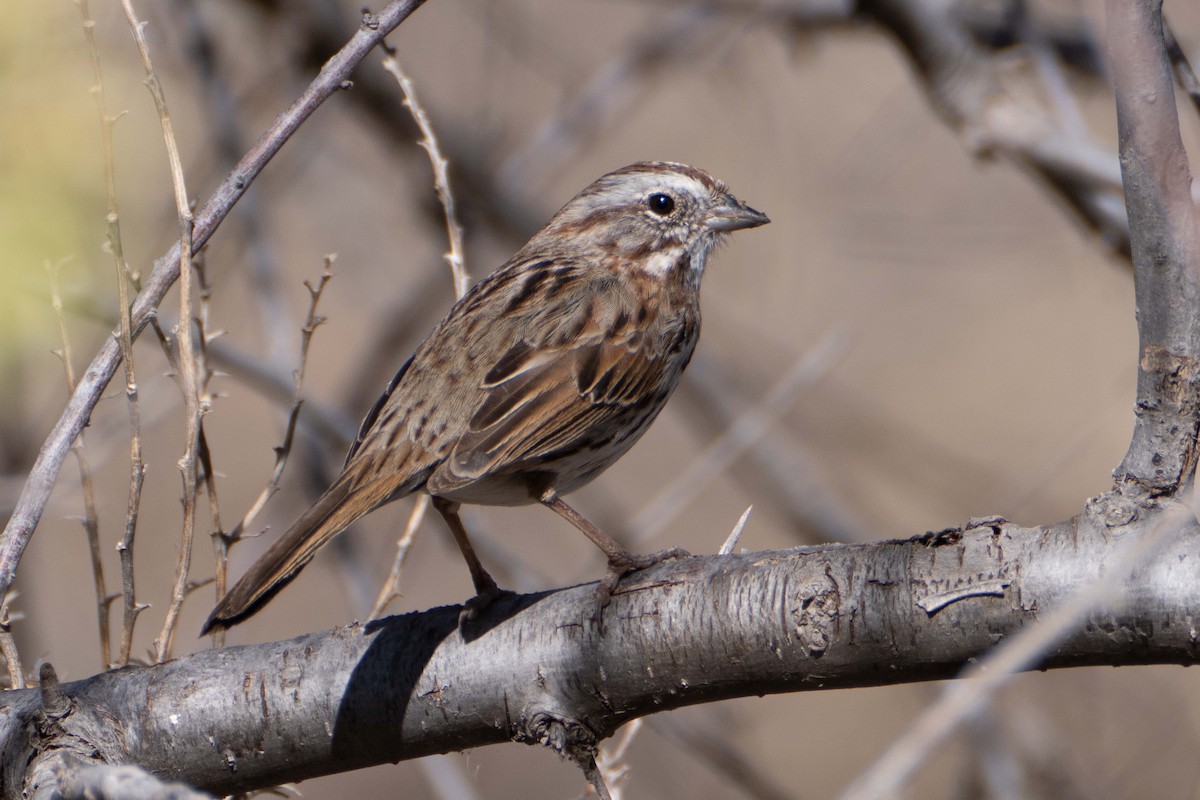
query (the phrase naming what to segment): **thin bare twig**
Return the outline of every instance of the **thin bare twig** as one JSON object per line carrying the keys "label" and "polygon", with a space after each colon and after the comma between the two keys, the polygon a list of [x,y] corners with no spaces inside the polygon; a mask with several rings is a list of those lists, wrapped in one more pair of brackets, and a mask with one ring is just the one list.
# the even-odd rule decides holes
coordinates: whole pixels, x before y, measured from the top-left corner
{"label": "thin bare twig", "polygon": [[[274,121],[196,215],[192,239],[193,252],[207,241],[251,183],[280,148],[327,98],[344,86],[352,69],[388,34],[423,4],[423,0],[394,0],[378,14],[364,14],[363,23],[353,38],[327,62],[299,98]],[[0,538],[0,592],[11,587],[18,564],[40,520],[69,447],[85,424],[121,360],[121,347],[115,339],[106,340],[84,374],[72,398],[44,442]],[[131,336],[136,336],[151,320],[160,301],[179,276],[180,251],[178,243],[157,260],[142,292],[137,297],[131,315]]]}
{"label": "thin bare twig", "polygon": [[[310,295],[309,309],[302,329],[298,368],[292,374],[291,406],[282,443],[275,448],[276,458],[272,473],[266,485],[233,529],[225,534],[214,534],[215,564],[215,586],[217,599],[226,593],[228,579],[228,552],[231,545],[241,537],[270,499],[278,490],[280,481],[290,455],[303,401],[302,391],[309,350],[313,334],[326,319],[316,314],[324,289],[333,276],[332,267],[335,257],[332,253],[324,258],[321,276],[315,285],[306,280],[304,284]],[[223,631],[215,634],[215,646],[220,646],[223,641]]]}
{"label": "thin bare twig", "polygon": [[[113,258],[117,276],[119,331],[117,339],[120,359],[124,366],[126,403],[129,417],[130,477],[124,531],[117,548],[122,572],[122,632],[118,664],[127,664],[131,656],[133,633],[138,615],[147,606],[137,604],[133,563],[133,551],[145,473],[141,439],[142,420],[132,343],[134,335],[130,290],[133,279],[124,256],[117,199],[112,129],[119,116],[110,115],[107,109],[102,63],[94,35],[95,21],[91,18],[87,0],[77,0],[91,57],[94,84],[92,90],[99,118],[106,185],[106,248]],[[72,386],[72,397],[76,396],[78,386]]]}
{"label": "thin bare twig", "polygon": [[164,93],[154,67],[144,33],[146,23],[138,21],[131,0],[122,0],[122,6],[136,44],[146,75],[145,84],[150,92],[159,116],[169,163],[180,230],[180,313],[177,339],[179,348],[180,376],[186,407],[186,438],[184,452],[179,462],[183,486],[183,524],[173,589],[162,629],[155,643],[155,659],[158,664],[169,658],[179,614],[186,594],[196,516],[197,457],[202,413],[200,398],[200,369],[192,330],[195,276],[192,269],[194,218],[189,204],[181,159]]}
{"label": "thin bare twig", "polygon": [[[78,463],[84,506],[84,514],[81,520],[86,534],[93,574],[93,581],[96,595],[98,627],[102,670],[111,666],[111,640],[109,618],[109,609],[113,598],[108,595],[106,588],[101,553],[98,516],[96,508],[94,484],[89,460],[84,448],[85,435],[81,432],[73,448]],[[57,321],[62,348],[60,354],[64,369],[68,392],[73,392],[77,384],[69,336],[65,321],[61,296],[59,292],[56,267],[48,264],[47,269],[52,308]]]}
{"label": "thin bare twig", "polygon": [[389,575],[382,586],[369,616],[370,620],[378,619],[391,602],[401,596],[399,585],[402,570],[412,543],[429,505],[429,495],[420,492],[417,496],[402,536],[398,539],[396,553]]}
{"label": "thin bare twig", "polygon": [[1175,80],[1186,93],[1192,102],[1194,110],[1200,111],[1200,80],[1197,76],[1185,52],[1175,36],[1172,29],[1164,19],[1164,33],[1166,37],[1167,54],[1170,61]]}
{"label": "thin bare twig", "polygon": [[631,767],[625,759],[643,726],[644,719],[636,719],[623,727],[620,738],[607,747],[601,749],[596,756],[596,767],[606,784],[613,800],[620,800],[623,796],[623,786],[630,773]]}
{"label": "thin bare twig", "polygon": [[422,139],[417,143],[427,152],[434,174],[434,185],[444,213],[449,250],[443,255],[451,269],[456,299],[461,298],[470,287],[470,280],[465,268],[465,260],[462,239],[462,228],[457,219],[454,198],[450,188],[447,168],[449,163],[443,156],[437,138],[427,114],[417,98],[414,85],[397,60],[393,50],[385,44],[387,55],[383,61],[384,68],[394,76],[404,95],[403,105],[409,110],[422,134]]}
{"label": "thin bare twig", "polygon": [[[442,156],[437,137],[428,116],[416,95],[415,86],[396,59],[394,51],[385,44],[386,56],[383,61],[384,68],[396,79],[404,96],[403,104],[409,111],[422,134],[419,144],[427,152],[433,171],[435,188],[444,213],[449,250],[444,255],[452,274],[456,299],[461,299],[469,289],[470,281],[466,271],[461,228],[456,215],[454,198],[449,183],[446,159]],[[399,582],[409,549],[429,504],[428,495],[420,494],[416,499],[404,531],[397,543],[397,549],[391,569],[378,594],[369,619],[377,619],[391,602],[400,596]]]}
{"label": "thin bare twig", "polygon": [[[209,324],[209,314],[211,295],[211,287],[208,280],[205,260],[198,256],[193,262],[200,291],[199,304],[199,333],[197,337],[199,364],[203,367],[201,376],[202,382],[200,388],[202,408],[211,409],[214,400],[208,386],[214,373],[209,366],[208,345],[221,335],[211,330]],[[214,550],[219,552],[226,535],[222,524],[213,455],[209,446],[205,427],[201,424],[197,446],[197,457],[205,492],[208,502],[211,525],[210,539],[214,542]],[[187,595],[202,585],[207,585],[208,581],[189,582]],[[218,635],[214,640],[223,645],[223,635]]]}
{"label": "thin bare twig", "polygon": [[272,495],[276,492],[290,453],[294,435],[303,401],[302,392],[309,350],[314,333],[326,319],[316,313],[324,290],[333,276],[332,267],[336,257],[331,254],[324,258],[321,276],[315,285],[306,280],[303,284],[310,296],[309,309],[302,329],[298,368],[293,372],[292,403],[288,418],[284,440],[276,450],[276,462],[267,485],[228,536],[230,541],[236,540],[253,522]]}

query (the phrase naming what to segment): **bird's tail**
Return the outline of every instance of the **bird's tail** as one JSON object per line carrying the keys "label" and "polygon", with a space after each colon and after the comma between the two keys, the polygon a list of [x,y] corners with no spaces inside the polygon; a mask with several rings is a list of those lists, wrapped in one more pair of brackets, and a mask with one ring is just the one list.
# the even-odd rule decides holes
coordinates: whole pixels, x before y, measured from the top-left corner
{"label": "bird's tail", "polygon": [[398,494],[394,481],[378,480],[353,488],[351,478],[344,473],[317,501],[280,536],[218,603],[204,624],[201,635],[237,624],[255,613],[296,576],[321,547],[359,518]]}

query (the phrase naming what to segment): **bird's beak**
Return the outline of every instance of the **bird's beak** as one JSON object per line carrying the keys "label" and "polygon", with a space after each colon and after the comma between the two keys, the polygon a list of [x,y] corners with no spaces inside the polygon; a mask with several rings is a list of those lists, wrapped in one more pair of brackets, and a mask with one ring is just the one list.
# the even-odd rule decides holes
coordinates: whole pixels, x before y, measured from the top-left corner
{"label": "bird's beak", "polygon": [[726,193],[718,204],[711,209],[706,221],[707,228],[714,231],[725,232],[756,227],[769,223],[769,219],[766,215],[739,201],[731,194]]}

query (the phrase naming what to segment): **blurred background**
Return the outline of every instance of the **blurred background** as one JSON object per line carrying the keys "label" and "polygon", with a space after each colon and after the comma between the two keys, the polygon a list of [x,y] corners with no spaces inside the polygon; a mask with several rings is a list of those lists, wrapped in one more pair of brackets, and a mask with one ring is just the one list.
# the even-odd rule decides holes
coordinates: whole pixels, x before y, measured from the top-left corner
{"label": "blurred background", "polygon": [[[755,506],[739,546],[752,550],[904,537],[995,514],[1028,526],[1067,519],[1108,486],[1131,433],[1137,350],[1131,275],[1119,227],[1081,212],[1076,195],[1010,149],[980,148],[976,123],[930,103],[925,84],[878,17],[838,2],[612,0],[432,0],[390,37],[439,136],[466,232],[466,268],[476,281],[500,264],[562,204],[598,175],[640,159],[680,160],[709,170],[774,223],[735,237],[710,266],[703,289],[704,334],[688,380],[642,443],[574,500],[581,511],[643,551],[673,546],[715,553],[747,506]],[[230,528],[268,482],[285,429],[309,291],[327,254],[337,254],[306,364],[302,424],[280,489],[229,558],[236,577],[341,466],[347,435],[453,298],[444,227],[427,158],[398,88],[374,54],[276,157],[205,249],[211,411],[205,418],[224,529]],[[0,510],[5,517],[67,395],[50,275],[56,276],[73,367],[81,372],[116,323],[116,274],[105,245],[105,169],[89,51],[75,3],[12,0],[0,33]],[[1021,676],[987,716],[931,761],[912,788],[918,797],[1200,797],[1197,677],[1175,667],[1074,670]],[[831,797],[880,753],[934,695],[935,685],[913,685],[748,699],[683,710],[645,727],[627,755],[627,798]],[[138,4],[183,152],[189,194],[203,203],[232,165],[358,26],[361,3],[173,0]],[[1093,18],[1074,1],[929,3],[963,33],[1007,101],[1102,159],[1097,174],[1115,171],[1115,116],[1107,83],[1093,56]],[[48,659],[68,681],[102,669],[79,466],[70,458],[18,574],[15,635],[27,670]],[[122,243],[130,268],[145,275],[178,235],[165,150],[128,25],[114,4],[93,4],[113,135]],[[132,657],[147,660],[168,604],[180,533],[181,396],[159,344],[147,334],[135,346],[147,471],[134,554],[140,615]],[[305,797],[577,797],[584,787],[577,769],[541,749],[512,744],[304,782]],[[230,643],[271,641],[365,617],[391,564],[410,500],[374,512],[256,617],[230,633]],[[469,509],[466,520],[501,585],[524,592],[592,580],[604,570],[599,552],[552,513],[530,509]],[[85,438],[108,592],[120,592],[118,556],[129,488],[129,414],[118,377],[95,412]],[[434,514],[415,540],[392,614],[463,601],[472,593],[466,567]],[[177,655],[210,646],[195,636],[214,599],[211,583],[188,596],[175,646]],[[1200,7],[1177,1],[1166,9],[1185,53],[1200,47]],[[212,517],[202,498],[191,580],[213,576]],[[1184,99],[1180,114],[1194,156],[1197,116]],[[167,330],[179,319],[175,291],[159,313]],[[1120,200],[1097,179],[1100,209]],[[119,639],[120,601],[110,615]]]}

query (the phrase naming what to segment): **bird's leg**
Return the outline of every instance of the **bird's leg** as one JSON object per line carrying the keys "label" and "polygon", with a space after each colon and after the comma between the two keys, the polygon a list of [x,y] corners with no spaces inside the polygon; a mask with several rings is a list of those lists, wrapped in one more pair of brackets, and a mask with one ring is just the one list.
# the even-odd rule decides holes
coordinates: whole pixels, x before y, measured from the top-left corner
{"label": "bird's leg", "polygon": [[665,560],[691,556],[688,552],[680,547],[646,555],[634,554],[623,547],[565,502],[551,487],[542,492],[538,499],[544,505],[554,511],[577,528],[605,553],[608,559],[608,571],[596,589],[602,608],[608,605],[612,594],[622,577],[630,572],[646,568]]}
{"label": "bird's leg", "polygon": [[434,507],[445,521],[452,534],[457,545],[467,563],[477,595],[465,604],[461,621],[475,619],[489,604],[503,593],[482,564],[474,550],[458,512],[461,504],[433,495],[432,500]]}

